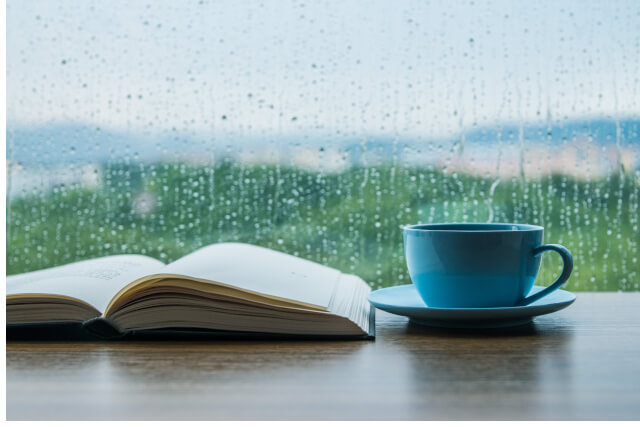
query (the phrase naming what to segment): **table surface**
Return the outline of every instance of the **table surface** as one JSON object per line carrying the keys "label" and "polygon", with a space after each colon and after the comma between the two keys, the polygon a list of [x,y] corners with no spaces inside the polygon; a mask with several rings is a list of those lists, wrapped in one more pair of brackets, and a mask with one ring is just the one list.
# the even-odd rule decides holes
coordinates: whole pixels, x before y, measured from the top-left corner
{"label": "table surface", "polygon": [[464,419],[640,419],[640,293],[579,293],[576,303],[561,312],[539,317],[528,326],[504,330],[466,331],[429,328],[408,323],[406,318],[378,311],[376,341],[243,341],[239,340],[146,342],[7,342],[7,419]]}

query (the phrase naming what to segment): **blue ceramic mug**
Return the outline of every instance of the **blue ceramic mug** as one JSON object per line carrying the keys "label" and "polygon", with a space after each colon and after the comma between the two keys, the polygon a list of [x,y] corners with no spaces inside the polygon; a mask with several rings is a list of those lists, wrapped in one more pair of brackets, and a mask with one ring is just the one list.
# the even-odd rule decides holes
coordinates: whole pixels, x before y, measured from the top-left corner
{"label": "blue ceramic mug", "polygon": [[[544,227],[531,225],[479,223],[461,223],[457,224],[434,224],[412,225],[404,227],[404,242],[406,261],[411,278],[422,298],[429,307],[454,308],[523,306],[531,303],[556,290],[566,282],[572,272],[573,262],[570,252],[564,246],[553,244],[542,245]],[[532,295],[528,295],[532,289],[540,265],[541,253],[550,250],[559,253],[564,263],[563,271],[555,283]]]}

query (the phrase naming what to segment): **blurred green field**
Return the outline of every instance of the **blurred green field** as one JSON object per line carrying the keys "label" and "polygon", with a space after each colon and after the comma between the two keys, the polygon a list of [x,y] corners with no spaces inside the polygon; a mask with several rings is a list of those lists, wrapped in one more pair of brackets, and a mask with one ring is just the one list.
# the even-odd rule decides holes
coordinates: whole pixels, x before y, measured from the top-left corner
{"label": "blurred green field", "polygon": [[[591,181],[584,181],[562,176],[550,176],[538,180],[517,178],[498,181],[490,177],[483,178],[423,168],[394,166],[356,167],[337,173],[322,173],[278,166],[246,166],[230,163],[207,166],[164,164],[141,165],[105,165],[101,172],[101,185],[93,190],[77,186],[60,186],[51,191],[8,199],[7,226],[7,274],[15,274],[101,256],[126,253],[146,254],[168,263],[204,245],[219,242],[236,241],[261,245],[316,261],[361,276],[375,288],[409,283],[404,261],[401,225],[435,222],[513,222],[539,224],[545,226],[545,242],[565,244],[574,254],[575,271],[566,288],[575,291],[636,291],[640,289],[640,233],[639,216],[640,176],[638,172]],[[551,282],[561,269],[560,257],[545,255],[537,284],[543,285]]]}

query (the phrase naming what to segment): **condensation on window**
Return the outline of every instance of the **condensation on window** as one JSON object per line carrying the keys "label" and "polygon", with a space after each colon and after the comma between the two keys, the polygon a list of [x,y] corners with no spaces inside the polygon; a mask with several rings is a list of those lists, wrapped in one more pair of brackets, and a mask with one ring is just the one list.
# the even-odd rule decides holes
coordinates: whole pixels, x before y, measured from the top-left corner
{"label": "condensation on window", "polygon": [[[443,2],[241,2],[9,1],[7,5],[7,269],[9,275],[111,254],[140,253],[168,262],[210,243],[233,241],[257,244],[323,263],[360,276],[375,288],[410,283],[403,256],[402,225],[447,222],[511,222],[544,225],[546,242],[563,244],[573,252],[576,266],[567,288],[580,291],[638,290],[640,281],[639,217],[640,179],[640,5],[637,1]],[[549,254],[543,258],[538,284],[547,284],[561,271],[561,261]]]}

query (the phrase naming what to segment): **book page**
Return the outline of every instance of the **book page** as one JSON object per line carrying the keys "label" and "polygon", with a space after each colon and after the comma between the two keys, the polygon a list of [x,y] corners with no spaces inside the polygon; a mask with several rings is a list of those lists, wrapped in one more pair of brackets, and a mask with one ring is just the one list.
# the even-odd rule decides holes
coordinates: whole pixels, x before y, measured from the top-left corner
{"label": "book page", "polygon": [[11,276],[7,276],[6,293],[7,297],[23,294],[43,294],[67,296],[81,300],[89,304],[102,313],[113,296],[122,288],[131,282],[141,277],[160,272],[165,267],[163,263],[152,258],[139,255],[117,255],[84,261],[38,271]]}
{"label": "book page", "polygon": [[237,243],[221,243],[205,247],[166,266],[162,273],[183,275],[217,282],[259,293],[312,305],[324,309],[328,308],[335,288],[341,274],[338,270],[296,257],[261,247]]}

